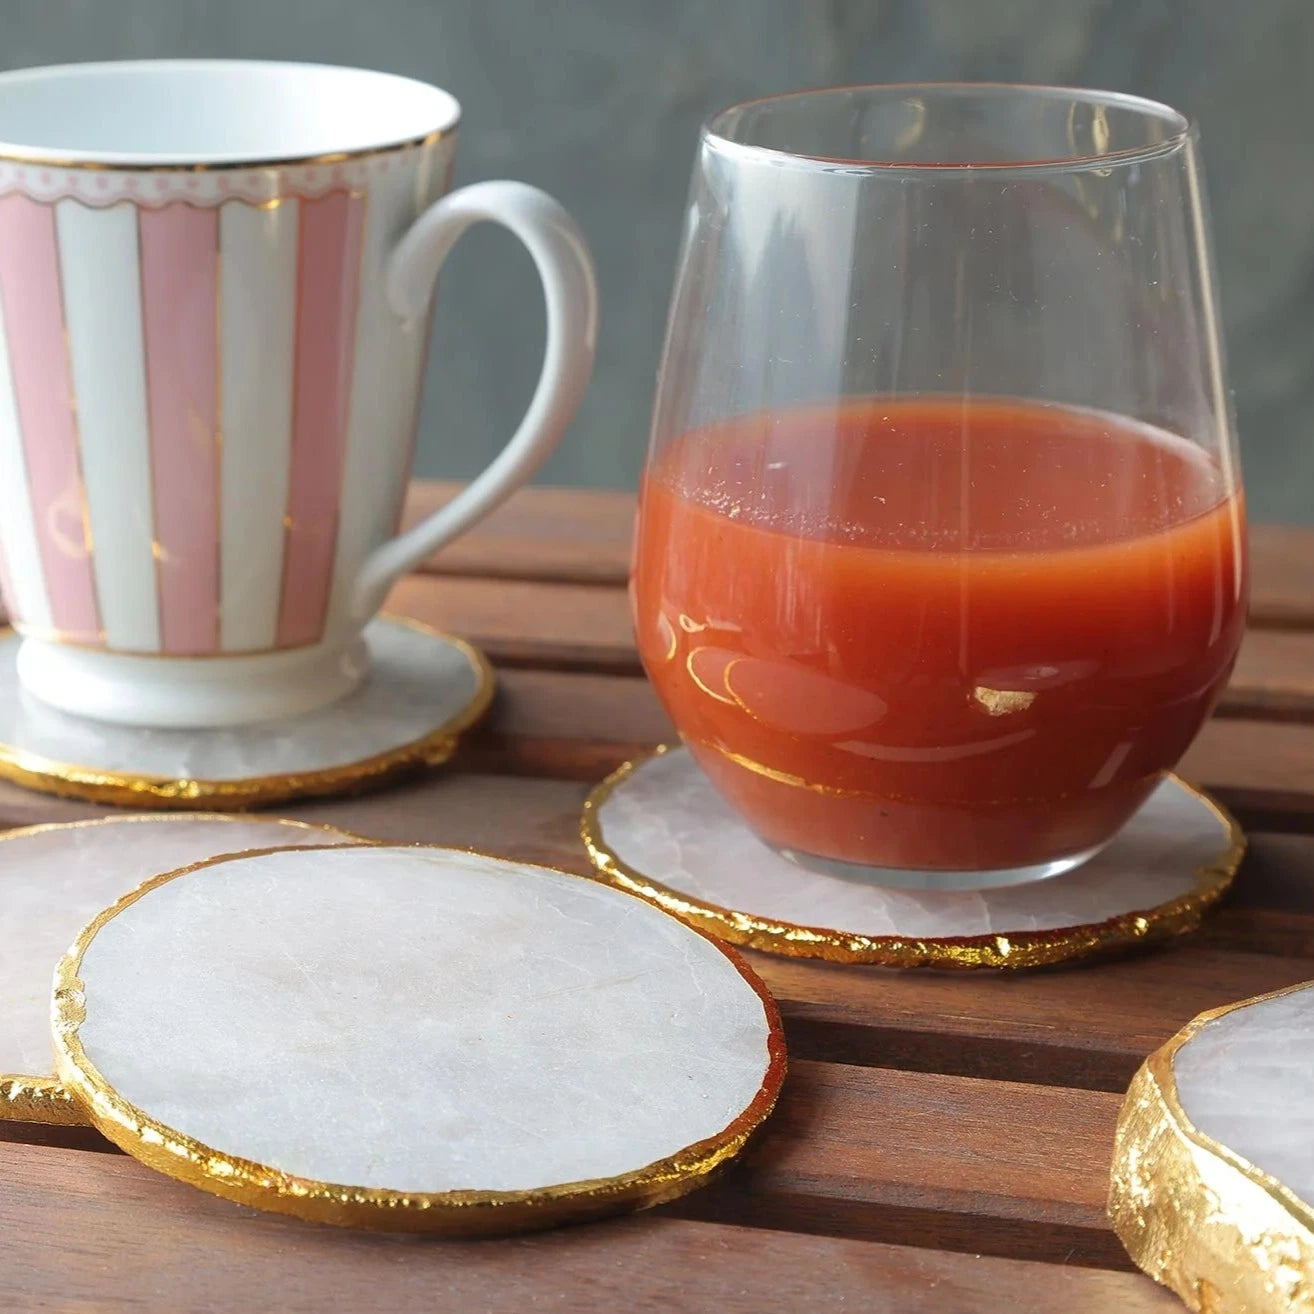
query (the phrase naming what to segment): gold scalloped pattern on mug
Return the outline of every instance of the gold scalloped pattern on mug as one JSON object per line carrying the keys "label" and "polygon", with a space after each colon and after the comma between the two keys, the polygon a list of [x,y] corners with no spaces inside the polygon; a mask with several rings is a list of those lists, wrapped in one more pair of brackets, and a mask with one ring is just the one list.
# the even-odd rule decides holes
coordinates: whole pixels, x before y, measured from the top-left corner
{"label": "gold scalloped pattern on mug", "polygon": [[[55,1075],[31,1075],[0,1072],[0,1120],[67,1126],[86,1126],[90,1123],[86,1114]],[[44,823],[0,832],[0,843],[37,834],[84,829],[109,825],[192,820],[211,822],[257,821],[269,825],[278,825],[340,837],[343,841],[358,844],[372,844],[378,842],[334,826],[283,818],[251,818],[222,813],[202,812],[167,815],[159,812],[140,816],[111,816],[64,823]]]}
{"label": "gold scalloped pattern on mug", "polygon": [[[330,1183],[302,1177],[219,1151],[160,1123],[118,1095],[87,1056],[78,1036],[85,1014],[85,996],[80,975],[82,959],[99,930],[123,910],[158,886],[226,859],[210,859],[151,879],[102,912],[84,930],[56,969],[53,1020],[58,1075],[95,1127],[122,1149],[158,1172],[239,1204],[335,1226],[465,1237],[494,1236],[582,1221],[665,1203],[695,1190],[738,1155],[775,1107],[788,1065],[779,1009],[763,982],[731,947],[701,931],[727,958],[762,1002],[768,1027],[766,1068],[762,1084],[754,1098],[721,1132],[638,1169],[607,1178],[578,1181],[533,1190],[460,1190],[432,1193],[414,1193]],[[579,880],[588,878],[537,862],[535,866]],[[273,850],[250,850],[227,858],[260,856]],[[477,850],[464,849],[479,856],[507,861]]]}
{"label": "gold scalloped pattern on mug", "polygon": [[1281,1183],[1197,1129],[1180,1105],[1173,1069],[1174,1055],[1206,1024],[1228,1013],[1313,986],[1305,983],[1202,1013],[1144,1062],[1129,1087],[1117,1126],[1108,1209],[1114,1229],[1135,1264],[1202,1314],[1314,1314],[1314,1211]]}
{"label": "gold scalloped pattern on mug", "polygon": [[266,807],[298,798],[365,792],[412,770],[444,764],[457,752],[461,735],[479,722],[490,708],[495,690],[495,673],[486,656],[473,644],[407,617],[384,615],[386,619],[452,645],[464,655],[476,678],[476,688],[466,706],[446,723],[415,739],[358,761],[305,771],[221,780],[186,779],[137,774],[52,760],[10,744],[0,743],[0,777],[32,790],[99,804],[150,810],[208,808],[227,812]]}
{"label": "gold scalloped pattern on mug", "polygon": [[67,201],[95,210],[126,202],[144,210],[179,202],[209,209],[234,200],[258,206],[290,199],[313,199],[336,187],[366,188],[375,178],[398,167],[413,153],[429,152],[458,136],[459,120],[445,128],[391,144],[288,159],[238,160],[229,162],[141,164],[68,159],[57,155],[42,157],[38,152],[0,153],[0,196],[15,193],[44,205]]}
{"label": "gold scalloped pattern on mug", "polygon": [[[924,967],[951,970],[1036,968],[1113,951],[1190,932],[1229,889],[1246,851],[1246,840],[1238,821],[1211,797],[1174,775],[1175,782],[1210,809],[1226,830],[1227,842],[1216,861],[1197,870],[1194,890],[1159,905],[1128,912],[1101,922],[1051,929],[937,938],[875,936],[777,921],[703,901],[671,888],[626,863],[606,844],[600,819],[600,807],[646,758],[626,762],[594,788],[584,803],[580,824],[581,838],[600,879],[649,900],[707,933],[734,944],[781,956],[900,968]],[[662,745],[655,754],[669,752],[672,746]]]}

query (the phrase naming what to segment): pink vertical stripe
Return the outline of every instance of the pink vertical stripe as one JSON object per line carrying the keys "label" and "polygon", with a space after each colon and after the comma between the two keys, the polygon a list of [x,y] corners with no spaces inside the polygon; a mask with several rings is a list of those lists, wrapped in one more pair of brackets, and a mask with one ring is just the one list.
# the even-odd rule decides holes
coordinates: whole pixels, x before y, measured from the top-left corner
{"label": "pink vertical stripe", "polygon": [[79,458],[77,426],[64,321],[54,208],[15,193],[0,199],[0,285],[31,503],[53,626],[64,636],[85,642],[99,641],[100,627]]}
{"label": "pink vertical stripe", "polygon": [[364,199],[344,192],[336,192],[300,203],[297,283],[294,406],[284,576],[277,639],[279,647],[316,643],[322,635],[336,552],[338,510],[348,426],[358,300]]}
{"label": "pink vertical stripe", "polygon": [[175,654],[208,654],[218,649],[219,575],[219,479],[216,309],[218,209],[198,209],[180,202],[139,212],[142,294],[162,651]]}

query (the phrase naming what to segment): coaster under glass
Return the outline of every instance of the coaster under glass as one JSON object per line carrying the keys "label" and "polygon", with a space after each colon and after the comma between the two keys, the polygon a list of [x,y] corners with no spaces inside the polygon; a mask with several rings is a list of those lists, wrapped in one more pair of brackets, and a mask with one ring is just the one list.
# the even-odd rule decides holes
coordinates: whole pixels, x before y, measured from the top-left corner
{"label": "coaster under glass", "polygon": [[1082,866],[1041,882],[969,891],[895,889],[805,869],[767,847],[723,800],[685,749],[670,749],[622,767],[594,790],[584,807],[581,825],[584,844],[601,876],[727,941],[790,956],[900,967],[993,968],[1033,967],[1111,950],[1190,930],[1228,888],[1244,855],[1245,841],[1237,822],[1210,798],[1174,776],[1167,777],[1114,839]]}
{"label": "coaster under glass", "polygon": [[505,1233],[657,1204],[692,1190],[737,1154],[774,1105],[786,1068],[779,1016],[764,986],[733,951],[638,898],[564,872],[428,845],[253,851],[154,878],[94,919],[58,967],[53,1021],[58,1075],[97,1127],[122,1148],[161,1172],[243,1204],[337,1225],[468,1235]]}
{"label": "coaster under glass", "polygon": [[1314,1314],[1314,1066],[1314,983],[1305,984],[1202,1014],[1146,1061],[1132,1082],[1120,1116],[1115,1147],[1109,1210],[1115,1230],[1137,1265],[1195,1307],[1216,1314]]}
{"label": "coaster under glass", "polygon": [[0,1120],[85,1125],[87,1117],[55,1077],[50,1034],[50,984],[55,964],[88,920],[111,902],[153,875],[220,854],[257,847],[357,843],[359,838],[335,828],[288,820],[209,814],[164,814],[156,813],[20,828],[0,834]]}
{"label": "coaster under glass", "polygon": [[128,807],[236,810],[266,806],[297,797],[353,792],[373,787],[406,770],[443,763],[455,752],[461,733],[477,722],[491,703],[495,680],[486,658],[472,645],[410,620],[383,616],[364,631],[372,668],[363,684],[344,699],[302,715],[236,727],[185,729],[152,729],[96,721],[66,714],[40,703],[21,688],[14,664],[21,637],[11,632],[0,639],[0,776],[38,791]]}

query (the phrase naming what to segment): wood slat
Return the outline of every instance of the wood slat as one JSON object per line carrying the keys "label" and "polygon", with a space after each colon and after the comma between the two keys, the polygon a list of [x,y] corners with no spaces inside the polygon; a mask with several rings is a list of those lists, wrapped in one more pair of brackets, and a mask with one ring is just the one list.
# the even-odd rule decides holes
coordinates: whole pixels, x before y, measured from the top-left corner
{"label": "wood slat", "polygon": [[1242,874],[1221,914],[1208,919],[1193,938],[1193,944],[1243,953],[1259,953],[1296,958],[1314,959],[1314,841],[1310,837],[1259,832],[1250,835],[1250,849]]}
{"label": "wood slat", "polygon": [[506,666],[637,674],[642,670],[635,648],[625,591],[620,587],[416,574],[399,581],[388,597],[386,610],[408,616],[467,638],[482,647],[494,662]]}
{"label": "wood slat", "polygon": [[795,1061],[777,1112],[766,1125],[758,1147],[717,1185],[674,1206],[681,1215],[707,1219],[1022,1258],[1065,1257],[1067,1262],[1117,1268],[1130,1265],[1105,1216],[1109,1164],[1121,1096],[893,1070]]}
{"label": "wood slat", "polygon": [[[375,838],[400,842],[432,842],[499,851],[524,860],[554,862],[567,859],[577,865],[586,861],[578,836],[578,815],[588,786],[578,782],[477,774],[456,770],[442,770],[400,781],[386,790],[361,796],[311,800],[279,808],[278,814],[337,825]],[[0,828],[119,814],[118,810],[25,790],[0,780]]]}
{"label": "wood slat", "polygon": [[1022,1314],[1048,1314],[1058,1308],[1100,1314],[1146,1314],[1178,1308],[1170,1295],[1141,1276],[696,1223],[651,1215],[520,1238],[510,1242],[427,1242],[338,1231],[247,1211],[166,1180],[126,1158],[0,1144],[0,1224],[6,1243],[0,1251],[0,1307],[17,1311],[137,1309],[187,1314],[266,1309],[302,1314],[334,1309],[447,1309],[493,1314],[520,1314],[526,1310],[654,1314],[696,1309],[752,1314],[765,1310],[852,1309],[903,1314],[950,1310],[964,1314],[994,1314],[1002,1306]]}
{"label": "wood slat", "polygon": [[1290,830],[1308,832],[1314,829],[1314,728],[1301,724],[1270,723],[1216,718],[1205,725],[1177,768],[1184,777],[1214,792],[1252,830]]}
{"label": "wood slat", "polygon": [[1146,1055],[1169,1039],[1188,1020],[1202,1011],[1307,980],[1312,972],[1309,958],[1223,952],[1198,941],[1099,964],[1013,976],[981,974],[966,980],[938,974],[865,971],[750,954],[750,959],[781,1003],[791,1053],[801,1058],[1121,1093]]}
{"label": "wood slat", "polygon": [[1314,627],[1314,529],[1276,525],[1252,525],[1250,529],[1252,580],[1250,616],[1253,625],[1308,628]]}
{"label": "wood slat", "polygon": [[[563,582],[624,584],[628,574],[635,499],[630,493],[535,486],[518,491],[509,501],[465,535],[429,559],[422,568],[444,574]],[[414,482],[407,498],[403,524],[407,528],[448,502],[463,486],[454,482]]]}
{"label": "wood slat", "polygon": [[1314,721],[1314,631],[1285,631],[1252,628],[1245,637],[1232,678],[1219,707],[1220,714],[1283,720]]}

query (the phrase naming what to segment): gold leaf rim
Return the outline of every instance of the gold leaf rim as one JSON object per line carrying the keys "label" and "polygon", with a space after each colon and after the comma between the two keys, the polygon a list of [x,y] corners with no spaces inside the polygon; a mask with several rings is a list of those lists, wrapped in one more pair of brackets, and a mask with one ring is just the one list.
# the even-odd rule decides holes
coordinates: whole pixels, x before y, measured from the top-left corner
{"label": "gold leaf rim", "polygon": [[184,779],[131,773],[58,761],[0,741],[0,777],[32,790],[104,805],[166,810],[202,808],[237,811],[265,807],[292,799],[366,791],[412,769],[442,765],[456,753],[461,735],[480,721],[491,706],[496,680],[490,661],[475,645],[408,617],[386,614],[381,619],[408,628],[456,648],[466,658],[477,684],[465,707],[443,724],[419,737],[357,761],[310,770],[225,780]]}
{"label": "gold leaf rim", "polygon": [[1192,1121],[1180,1102],[1174,1071],[1175,1055],[1203,1028],[1225,1015],[1314,987],[1314,983],[1304,982],[1203,1012],[1146,1059],[1132,1081],[1118,1118],[1107,1210],[1115,1232],[1137,1266],[1181,1297],[1190,1308],[1210,1314],[1311,1314],[1314,1310],[1314,1285],[1307,1280],[1314,1267],[1314,1210],[1274,1177],[1202,1131]]}
{"label": "gold leaf rim", "polygon": [[353,163],[383,156],[427,149],[448,138],[456,136],[461,125],[459,105],[456,116],[445,126],[422,133],[371,146],[297,155],[254,156],[231,159],[189,161],[185,158],[161,161],[118,161],[72,157],[46,152],[41,148],[0,150],[0,161],[16,166],[92,173],[133,174],[177,174],[183,176],[205,173],[270,172]]}
{"label": "gold leaf rim", "polygon": [[[86,952],[98,932],[118,914],[158,887],[209,867],[280,851],[276,847],[218,856],[149,879],[104,910],[86,926],[56,969],[52,1021],[58,1077],[94,1127],[125,1152],[165,1175],[236,1203],[336,1226],[398,1232],[420,1232],[467,1237],[502,1235],[659,1205],[694,1190],[740,1153],[774,1108],[786,1074],[787,1059],[783,1028],[777,1004],[761,979],[733,948],[696,927],[686,927],[720,951],[761,1001],[767,1025],[767,1061],[761,1087],[742,1111],[721,1131],[650,1164],[611,1177],[576,1181],[533,1190],[497,1191],[465,1190],[425,1193],[359,1187],[301,1177],[215,1149],[165,1125],[121,1097],[88,1058],[78,1036],[86,1005],[80,970]],[[542,863],[520,863],[481,850],[432,844],[394,846],[469,854],[502,864],[533,867],[578,881],[590,878]],[[338,846],[301,846],[300,853]]]}
{"label": "gold leaf rim", "polygon": [[[20,1074],[0,1072],[0,1122],[8,1121],[67,1126],[89,1126],[88,1119],[57,1077],[52,1074]],[[290,818],[253,817],[221,812],[157,813],[118,815],[67,822],[41,823],[0,832],[0,844],[45,833],[70,831],[102,826],[157,822],[253,822],[273,826],[277,825],[339,837],[353,844],[374,844],[379,842],[330,824],[312,823]]]}
{"label": "gold leaf rim", "polygon": [[680,892],[627,864],[605,841],[600,813],[609,796],[644,763],[679,746],[662,744],[650,756],[625,762],[591,791],[581,810],[580,835],[598,879],[648,900],[692,925],[730,943],[781,956],[900,968],[1015,970],[1042,967],[1188,933],[1230,888],[1246,851],[1246,838],[1236,818],[1214,799],[1172,772],[1168,776],[1211,811],[1226,831],[1226,841],[1217,859],[1196,869],[1194,889],[1164,903],[1123,913],[1105,920],[1068,927],[955,937],[910,937],[870,935],[780,921],[729,908]]}

